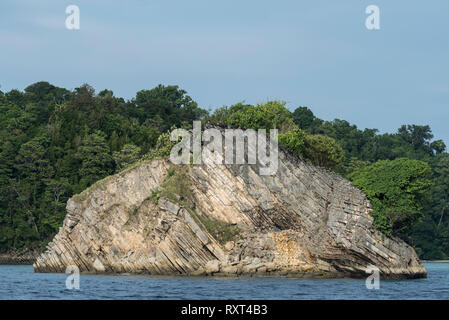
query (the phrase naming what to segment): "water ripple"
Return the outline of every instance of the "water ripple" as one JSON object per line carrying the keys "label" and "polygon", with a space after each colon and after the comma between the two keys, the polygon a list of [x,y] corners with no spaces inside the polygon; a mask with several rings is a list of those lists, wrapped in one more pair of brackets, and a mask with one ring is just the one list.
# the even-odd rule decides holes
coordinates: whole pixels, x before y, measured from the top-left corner
{"label": "water ripple", "polygon": [[219,278],[152,277],[125,275],[111,276],[80,275],[80,290],[70,290],[65,287],[66,274],[34,274],[32,266],[18,266],[0,265],[0,299],[228,299],[232,300],[247,299],[449,299],[449,263],[424,263],[428,273],[428,279],[393,281],[381,281],[380,290],[367,290],[364,280],[344,279],[309,280],[276,278]]}

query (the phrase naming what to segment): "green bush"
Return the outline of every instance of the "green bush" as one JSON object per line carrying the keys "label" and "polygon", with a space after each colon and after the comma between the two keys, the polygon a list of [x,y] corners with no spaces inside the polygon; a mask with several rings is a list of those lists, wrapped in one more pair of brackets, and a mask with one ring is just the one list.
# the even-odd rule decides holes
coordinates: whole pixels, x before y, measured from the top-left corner
{"label": "green bush", "polygon": [[327,136],[321,135],[310,135],[305,137],[305,147],[304,145],[305,155],[306,159],[310,160],[314,164],[326,168],[330,170],[334,170],[340,168],[344,163],[345,158],[343,149],[341,147],[334,139]]}
{"label": "green bush", "polygon": [[224,107],[217,110],[214,113],[210,118],[210,122],[218,124],[224,124],[241,128],[248,128],[256,130],[261,129],[265,129],[267,130],[276,128],[282,133],[292,130],[297,127],[294,123],[289,110],[285,106],[286,102],[276,101],[268,101],[268,102],[254,106],[240,103],[229,107]]}
{"label": "green bush", "polygon": [[278,138],[279,142],[280,143],[292,152],[297,154],[301,156],[303,156],[305,151],[305,145],[306,133],[302,130],[298,128],[297,128],[292,131],[287,131],[289,132],[279,134]]}
{"label": "green bush", "polygon": [[374,224],[376,228],[388,236],[396,235],[403,236],[407,234],[412,228],[422,217],[422,211],[424,199],[432,184],[428,178],[430,174],[431,170],[428,164],[422,161],[400,158],[393,160],[385,160],[379,161],[372,165],[361,169],[355,172],[351,176],[353,185],[361,189],[367,196],[370,200],[373,206],[373,210],[371,213],[374,218]]}

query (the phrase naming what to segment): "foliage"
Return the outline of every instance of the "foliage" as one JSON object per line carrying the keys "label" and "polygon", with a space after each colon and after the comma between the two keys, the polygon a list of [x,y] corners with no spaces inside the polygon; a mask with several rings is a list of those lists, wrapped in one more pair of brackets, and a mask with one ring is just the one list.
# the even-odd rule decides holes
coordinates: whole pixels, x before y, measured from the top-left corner
{"label": "foliage", "polygon": [[351,174],[355,172],[365,168],[372,164],[370,163],[372,162],[368,161],[360,160],[354,157],[352,157],[347,165],[344,169],[345,169],[343,173],[349,178],[350,178]]}
{"label": "foliage", "polygon": [[173,200],[193,200],[193,193],[191,189],[190,180],[186,167],[180,166],[174,166],[169,169],[167,177],[162,184],[161,195]]}
{"label": "foliage", "polygon": [[224,244],[229,241],[235,241],[240,236],[240,231],[236,225],[231,225],[228,223],[215,219],[197,215],[196,216],[199,220],[204,226],[207,230],[219,243]]}
{"label": "foliage", "polygon": [[114,164],[112,156],[111,157],[109,147],[106,142],[106,141],[101,132],[97,132],[88,135],[84,138],[75,156],[79,160],[81,164],[78,172],[81,178],[80,181],[80,191],[81,191],[95,182],[113,173],[114,171]]}
{"label": "foliage", "polygon": [[332,170],[336,169],[342,166],[344,162],[344,154],[343,150],[340,146],[334,139],[327,136],[321,135],[310,135],[305,137],[305,157],[309,160],[316,165]]}
{"label": "foliage", "polygon": [[305,151],[305,145],[306,133],[302,130],[298,128],[295,128],[294,130],[279,134],[278,138],[279,142],[287,148],[292,152],[297,154],[301,156],[303,156]]}
{"label": "foliage", "polygon": [[374,218],[374,225],[381,231],[388,236],[395,235],[405,236],[412,228],[423,216],[422,211],[424,200],[431,186],[431,181],[428,179],[431,171],[429,165],[425,162],[403,158],[399,158],[394,160],[383,160],[365,168],[355,171],[352,175],[353,184],[364,192],[371,201],[373,208],[372,214]]}
{"label": "foliage", "polygon": [[315,117],[315,116],[312,111],[308,108],[304,106],[303,106],[296,108],[292,114],[292,118],[295,124],[300,128],[304,130],[308,130],[308,131],[312,128],[322,123],[323,121]]}
{"label": "foliage", "polygon": [[68,198],[88,188],[91,184],[128,166],[137,161],[141,155],[147,153],[157,147],[157,154],[165,154],[169,145],[164,144],[169,136],[160,134],[175,126],[179,126],[186,121],[197,120],[207,115],[207,111],[200,109],[194,101],[176,86],[159,86],[153,89],[141,91],[130,101],[115,97],[111,90],[103,90],[97,95],[92,87],[86,84],[72,91],[57,87],[45,82],[38,82],[27,87],[24,92],[16,90],[0,94],[0,251],[43,248],[50,241],[61,225],[65,215],[65,206]]}
{"label": "foliage", "polygon": [[289,110],[285,106],[285,102],[273,101],[268,101],[267,103],[254,106],[240,103],[229,107],[224,107],[219,109],[210,117],[209,122],[223,124],[237,127],[255,129],[253,130],[275,128],[279,129],[280,133],[278,137],[280,143],[292,152],[304,157],[313,163],[331,170],[338,168],[343,164],[344,156],[342,149],[332,138],[322,135],[307,136],[305,132],[296,125]]}
{"label": "foliage", "polygon": [[122,170],[127,167],[138,161],[140,158],[141,148],[132,144],[126,144],[126,146],[125,144],[120,152],[115,152],[114,151],[113,156],[117,170]]}
{"label": "foliage", "polygon": [[175,146],[177,142],[175,141],[171,141],[170,139],[171,131],[167,131],[167,132],[161,134],[158,138],[155,147],[150,150],[145,156],[144,154],[144,159],[151,160],[157,158],[163,157],[167,157],[170,155],[171,149]]}
{"label": "foliage", "polygon": [[431,178],[433,184],[426,201],[423,212],[425,216],[422,222],[418,223],[411,235],[414,240],[415,248],[421,252],[422,259],[449,259],[449,166],[449,154],[444,153],[439,155],[432,159],[431,164],[433,170]]}
{"label": "foliage", "polygon": [[151,194],[150,198],[157,206],[160,197],[161,195],[159,190],[155,190],[152,189],[150,190]]}
{"label": "foliage", "polygon": [[186,95],[186,91],[179,89],[178,86],[165,86],[160,85],[150,90],[142,90],[136,93],[136,97],[133,101],[136,108],[133,113],[142,121],[148,121],[146,125],[156,127],[161,132],[168,131],[172,126],[179,127],[187,124],[191,124],[194,120],[199,120],[207,115],[207,111],[199,108],[197,104],[190,96]]}
{"label": "foliage", "polygon": [[267,130],[276,128],[282,133],[286,132],[295,128],[296,127],[291,117],[291,113],[285,106],[286,102],[274,101],[269,101],[264,104],[259,104],[255,106],[246,104],[239,103],[231,106],[232,107],[223,107],[217,110],[209,119],[212,123],[224,124],[241,128],[250,128],[256,130],[261,129],[265,129]]}

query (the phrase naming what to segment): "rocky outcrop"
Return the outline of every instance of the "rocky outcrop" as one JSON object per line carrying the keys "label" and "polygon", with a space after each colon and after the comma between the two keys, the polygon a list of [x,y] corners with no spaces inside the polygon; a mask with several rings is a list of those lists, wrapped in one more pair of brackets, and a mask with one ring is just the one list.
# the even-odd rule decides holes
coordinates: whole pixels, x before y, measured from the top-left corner
{"label": "rocky outcrop", "polygon": [[70,199],[67,204],[67,215],[59,232],[34,264],[35,272],[65,272],[66,266],[77,265],[82,272],[105,273],[142,273],[156,275],[279,275],[305,277],[367,277],[366,268],[372,266],[379,268],[382,278],[414,278],[426,276],[426,272],[413,249],[400,239],[383,237],[373,226],[373,219],[370,215],[371,206],[365,195],[340,176],[309,164],[281,149],[279,155],[279,168],[275,176],[258,176],[256,165],[217,165],[211,164],[175,166],[163,159],[149,161],[99,182],[81,194]]}
{"label": "rocky outcrop", "polygon": [[22,251],[22,252],[10,250],[10,251],[4,253],[0,253],[0,264],[15,265],[29,265],[34,263],[38,256],[39,256],[40,252],[36,250],[30,250]]}

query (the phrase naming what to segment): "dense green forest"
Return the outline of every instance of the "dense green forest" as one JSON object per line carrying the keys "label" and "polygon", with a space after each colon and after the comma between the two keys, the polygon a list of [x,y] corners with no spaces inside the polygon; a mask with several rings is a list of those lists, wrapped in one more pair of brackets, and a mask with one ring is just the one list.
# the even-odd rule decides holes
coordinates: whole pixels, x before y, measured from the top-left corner
{"label": "dense green forest", "polygon": [[422,259],[445,259],[449,257],[449,219],[446,212],[449,202],[449,155],[442,140],[434,140],[430,126],[402,125],[396,133],[379,134],[377,129],[360,129],[344,120],[327,121],[317,118],[308,107],[298,107],[292,113],[280,101],[271,101],[258,105],[239,104],[220,108],[212,113],[198,107],[197,103],[177,86],[158,86],[150,90],[139,91],[134,99],[127,101],[114,95],[112,91],[104,90],[96,94],[92,87],[84,85],[72,91],[56,87],[46,82],[38,82],[21,91],[15,90],[0,94],[0,251],[32,249],[42,249],[61,226],[65,213],[65,204],[68,198],[86,188],[96,181],[121,170],[142,158],[162,150],[167,151],[168,131],[174,127],[189,127],[194,120],[250,128],[279,128],[279,143],[309,161],[345,176],[366,193],[375,207],[372,213],[377,228],[387,236],[399,236],[413,245]]}

